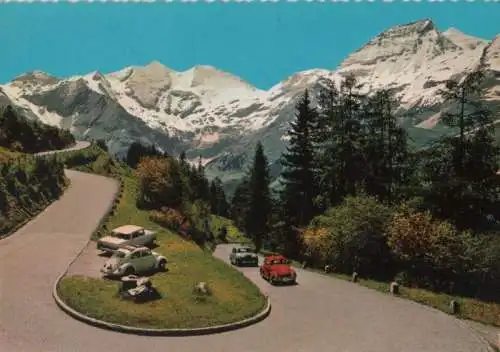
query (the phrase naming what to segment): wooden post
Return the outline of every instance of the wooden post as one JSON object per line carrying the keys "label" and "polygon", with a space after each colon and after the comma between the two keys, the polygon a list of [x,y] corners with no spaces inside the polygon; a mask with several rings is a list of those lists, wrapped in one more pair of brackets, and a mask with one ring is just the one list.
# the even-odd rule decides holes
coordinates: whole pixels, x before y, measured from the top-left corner
{"label": "wooden post", "polygon": [[358,274],[357,272],[353,272],[351,279],[352,282],[354,283],[358,282]]}
{"label": "wooden post", "polygon": [[391,282],[390,287],[390,293],[393,295],[398,295],[399,293],[399,284],[396,282]]}
{"label": "wooden post", "polygon": [[452,299],[449,306],[450,308],[450,313],[453,314],[457,314],[459,311],[459,305],[457,301],[453,300]]}

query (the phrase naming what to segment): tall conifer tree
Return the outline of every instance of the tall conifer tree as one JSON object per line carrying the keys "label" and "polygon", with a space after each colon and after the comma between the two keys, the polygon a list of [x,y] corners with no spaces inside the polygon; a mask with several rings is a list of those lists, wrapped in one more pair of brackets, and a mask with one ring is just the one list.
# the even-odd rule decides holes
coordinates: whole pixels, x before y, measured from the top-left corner
{"label": "tall conifer tree", "polygon": [[288,255],[297,255],[300,247],[298,240],[298,236],[297,229],[306,226],[315,214],[314,200],[317,195],[316,179],[314,171],[315,167],[314,155],[313,134],[317,125],[317,112],[312,106],[307,90],[298,102],[296,106],[296,120],[291,123],[291,129],[289,133],[290,138],[289,145],[281,160],[283,168],[281,175],[282,190],[280,195],[283,208],[283,215],[287,230],[285,249]]}
{"label": "tall conifer tree", "polygon": [[248,204],[248,210],[246,214],[245,225],[245,229],[247,233],[252,239],[257,251],[261,249],[263,242],[269,231],[269,222],[271,210],[271,198],[269,186],[270,180],[268,161],[264,153],[262,144],[259,141],[256,148],[252,166],[249,173]]}

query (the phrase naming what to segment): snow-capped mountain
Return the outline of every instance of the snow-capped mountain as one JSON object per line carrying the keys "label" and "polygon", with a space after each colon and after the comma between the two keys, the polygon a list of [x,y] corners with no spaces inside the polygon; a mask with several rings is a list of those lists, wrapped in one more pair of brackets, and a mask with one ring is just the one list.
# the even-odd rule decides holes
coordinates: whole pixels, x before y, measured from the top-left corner
{"label": "snow-capped mountain", "polygon": [[346,58],[336,70],[314,69],[297,73],[266,91],[258,89],[239,78],[210,66],[196,66],[184,72],[177,72],[155,61],[144,67],[128,67],[118,72],[103,74],[98,71],[86,75],[60,79],[41,72],[34,72],[23,75],[0,87],[0,104],[11,103],[24,110],[28,116],[36,117],[47,123],[71,129],[80,138],[106,139],[112,152],[121,154],[132,141],[155,144],[173,154],[186,150],[189,157],[194,159],[201,156],[207,165],[208,175],[219,175],[227,182],[239,177],[257,141],[261,139],[271,161],[275,162],[286,146],[286,136],[289,123],[294,117],[294,105],[297,98],[306,88],[315,91],[326,77],[337,82],[348,74],[354,74],[365,93],[385,87],[394,89],[401,102],[399,113],[403,122],[417,136],[432,134],[439,120],[440,98],[437,93],[447,79],[461,77],[481,62],[488,68],[488,101],[500,103],[500,35],[491,41],[470,37],[453,28],[440,33],[429,19],[389,28]]}

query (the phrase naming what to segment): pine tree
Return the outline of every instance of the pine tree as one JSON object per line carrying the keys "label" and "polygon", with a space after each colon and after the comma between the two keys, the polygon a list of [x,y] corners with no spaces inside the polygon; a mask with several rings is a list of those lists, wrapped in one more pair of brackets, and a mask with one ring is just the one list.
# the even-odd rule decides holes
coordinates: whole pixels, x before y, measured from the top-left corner
{"label": "pine tree", "polygon": [[231,200],[230,211],[230,218],[233,219],[237,227],[244,228],[245,224],[246,215],[248,211],[249,197],[249,180],[245,176],[237,186],[235,190]]}
{"label": "pine tree", "polygon": [[217,177],[214,180],[217,190],[217,211],[216,213],[220,216],[224,217],[228,217],[229,215],[229,205],[225,191],[221,180]]}
{"label": "pine tree", "polygon": [[133,142],[129,147],[125,159],[126,164],[135,169],[139,163],[141,159],[148,156],[153,157],[160,156],[164,157],[168,157],[168,154],[160,152],[154,145],[147,146],[143,145],[139,142]]}
{"label": "pine tree", "polygon": [[482,101],[484,96],[483,81],[485,76],[483,67],[479,66],[478,69],[465,76],[461,81],[447,81],[446,89],[441,92],[446,101],[456,107],[455,111],[450,110],[443,115],[443,121],[451,127],[458,129],[458,135],[443,137],[428,154],[432,157],[425,163],[425,176],[429,185],[426,195],[427,203],[436,215],[449,219],[455,223],[459,228],[476,228],[485,226],[487,214],[496,214],[498,183],[496,174],[499,151],[494,142],[494,130],[491,124],[492,120],[492,113],[484,105]]}
{"label": "pine tree", "polygon": [[398,125],[394,111],[397,106],[397,102],[394,97],[392,91],[382,90],[367,99],[364,109],[363,116],[366,127],[365,156],[365,187],[368,194],[377,196],[383,201],[393,202],[397,200],[407,185],[412,171],[410,167],[410,155],[406,130]]}
{"label": "pine tree", "polygon": [[331,81],[325,81],[319,96],[319,115],[314,128],[313,138],[316,151],[316,158],[318,166],[318,181],[322,189],[319,199],[323,209],[339,203],[346,196],[356,194],[364,178],[364,165],[363,150],[365,139],[364,127],[361,120],[361,96],[355,91],[359,88],[353,76],[349,76],[341,83],[339,88]]}
{"label": "pine tree", "polygon": [[269,186],[270,180],[268,161],[264,153],[263,147],[259,140],[256,147],[253,163],[248,176],[249,181],[248,200],[248,210],[245,215],[245,231],[252,239],[258,252],[262,247],[263,241],[268,234],[269,230],[269,223],[271,208],[271,198]]}
{"label": "pine tree", "polygon": [[340,190],[343,195],[356,195],[364,177],[364,167],[363,148],[365,140],[365,136],[361,119],[361,96],[356,91],[359,87],[354,76],[349,76],[341,83],[340,90],[342,99],[338,115],[339,124],[340,142],[339,147],[341,167],[340,179],[341,181]]}
{"label": "pine tree", "polygon": [[185,152],[183,151],[180,155],[178,160],[181,182],[181,198],[184,204],[185,203],[193,200],[192,187],[190,182],[191,174],[191,169],[189,164],[187,161]]}
{"label": "pine tree", "polygon": [[315,157],[316,168],[315,172],[317,176],[318,187],[321,191],[315,201],[317,207],[322,211],[339,201],[339,181],[340,161],[338,155],[338,141],[337,134],[340,127],[337,119],[340,103],[340,95],[335,82],[328,80],[324,80],[320,89],[318,97],[318,115],[313,130],[313,146],[315,150],[314,159]]}
{"label": "pine tree", "polygon": [[211,181],[210,186],[210,197],[209,204],[210,202],[211,213],[224,217],[228,217],[228,210],[229,206],[227,202],[226,196],[222,185],[222,181],[217,177]]}
{"label": "pine tree", "polygon": [[212,214],[216,214],[217,212],[218,201],[217,192],[217,188],[213,179],[212,182],[210,184],[210,196],[209,198],[210,210]]}
{"label": "pine tree", "polygon": [[311,102],[307,90],[298,102],[296,106],[296,120],[291,123],[290,138],[289,145],[283,155],[281,161],[283,168],[281,175],[282,190],[280,195],[283,208],[284,221],[288,230],[285,246],[286,253],[291,256],[297,255],[299,250],[299,246],[297,229],[306,226],[315,214],[314,200],[316,199],[317,193],[316,180],[314,171],[315,167],[314,156],[313,135],[317,124],[317,111],[310,106]]}
{"label": "pine tree", "polygon": [[458,138],[453,138],[455,145],[455,151],[454,160],[455,168],[459,175],[465,172],[464,167],[467,145],[467,136],[475,130],[483,128],[492,122],[491,113],[482,103],[481,100],[485,93],[482,85],[485,77],[484,68],[480,65],[477,69],[470,73],[460,80],[450,80],[446,82],[446,88],[440,91],[440,93],[446,103],[452,104],[454,108],[442,114],[442,121],[450,127],[458,129],[459,133]]}
{"label": "pine tree", "polygon": [[197,166],[192,166],[190,174],[190,184],[193,186],[191,187],[193,194],[193,200],[197,199],[209,202],[210,186],[205,174],[204,168],[202,164],[201,157],[200,158]]}

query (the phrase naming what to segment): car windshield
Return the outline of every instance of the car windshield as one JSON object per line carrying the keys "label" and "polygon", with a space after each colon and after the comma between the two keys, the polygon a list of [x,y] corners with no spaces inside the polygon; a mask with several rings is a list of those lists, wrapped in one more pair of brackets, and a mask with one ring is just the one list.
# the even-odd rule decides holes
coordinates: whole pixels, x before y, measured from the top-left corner
{"label": "car windshield", "polygon": [[113,255],[112,257],[119,258],[123,258],[125,257],[125,253],[121,251],[116,251]]}
{"label": "car windshield", "polygon": [[241,253],[250,252],[252,251],[248,248],[239,248],[239,250],[237,250]]}
{"label": "car windshield", "polygon": [[275,265],[282,264],[289,264],[288,260],[284,259],[276,259],[272,260],[271,264]]}
{"label": "car windshield", "polygon": [[130,237],[130,234],[117,233],[113,234],[118,238],[127,240],[130,239],[131,235]]}

